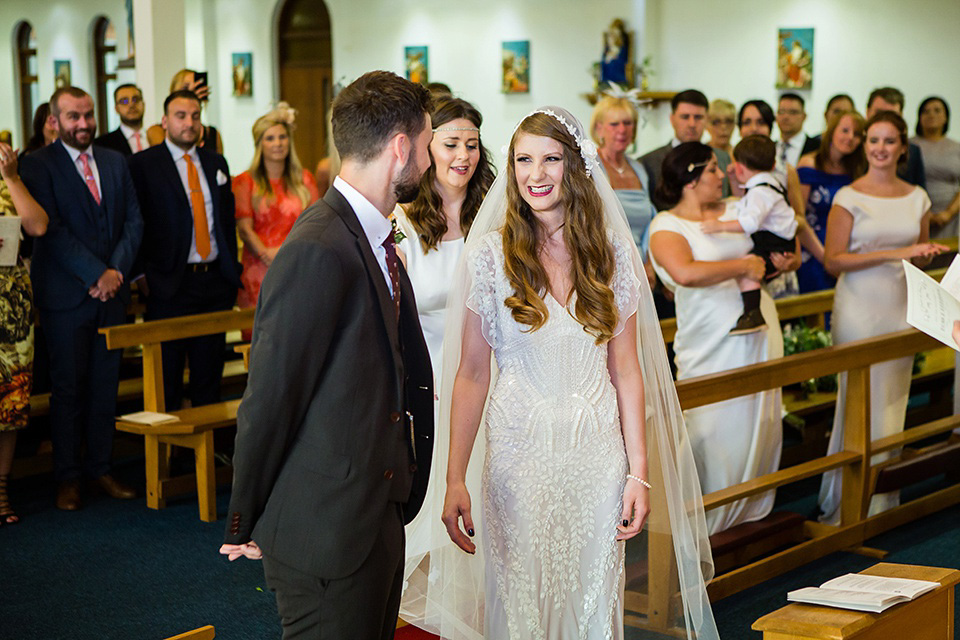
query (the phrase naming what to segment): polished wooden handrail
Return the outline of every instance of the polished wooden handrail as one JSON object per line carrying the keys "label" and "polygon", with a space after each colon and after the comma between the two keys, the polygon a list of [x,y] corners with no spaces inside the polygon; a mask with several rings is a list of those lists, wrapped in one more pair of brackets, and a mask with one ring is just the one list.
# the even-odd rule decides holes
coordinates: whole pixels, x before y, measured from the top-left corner
{"label": "polished wooden handrail", "polygon": [[899,332],[802,353],[760,363],[676,382],[682,408],[689,409],[770,389],[782,387],[815,377],[865,367],[875,363],[906,356],[925,350],[942,346],[937,340],[914,329],[906,329]]}
{"label": "polished wooden handrail", "polygon": [[140,345],[155,344],[177,339],[188,338],[220,333],[233,330],[251,329],[253,325],[254,309],[250,308],[206,313],[159,320],[154,320],[103,328],[99,330],[106,338],[108,350]]}

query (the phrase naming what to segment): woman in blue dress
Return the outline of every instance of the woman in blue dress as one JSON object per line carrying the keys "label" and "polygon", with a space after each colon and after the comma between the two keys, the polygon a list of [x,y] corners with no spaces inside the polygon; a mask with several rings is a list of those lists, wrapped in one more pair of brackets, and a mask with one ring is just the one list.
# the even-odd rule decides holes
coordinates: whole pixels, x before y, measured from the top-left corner
{"label": "woman in blue dress", "polygon": [[656,212],[650,199],[648,176],[641,164],[626,154],[627,149],[635,142],[638,114],[635,106],[627,96],[603,95],[595,106],[591,119],[590,136],[597,145],[601,164],[626,214],[634,240],[638,247],[645,263],[649,263],[647,247],[647,229]]}
{"label": "woman in blue dress", "polygon": [[[797,170],[806,207],[806,219],[822,244],[825,240],[827,215],[831,208],[835,194],[866,171],[866,159],[863,148],[864,132],[864,120],[856,111],[847,111],[839,114],[831,120],[822,138],[821,146],[817,151],[806,154],[799,159]],[[834,288],[836,281],[812,255],[805,250],[802,257],[803,263],[797,273],[801,293]]]}

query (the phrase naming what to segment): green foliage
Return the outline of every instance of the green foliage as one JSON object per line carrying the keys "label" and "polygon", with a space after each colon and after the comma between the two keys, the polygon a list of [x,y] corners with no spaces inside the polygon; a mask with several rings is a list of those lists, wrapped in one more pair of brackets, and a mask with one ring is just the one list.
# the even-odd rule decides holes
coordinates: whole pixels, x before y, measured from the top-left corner
{"label": "green foliage", "polygon": [[[831,346],[832,342],[830,334],[824,329],[817,327],[808,327],[805,321],[801,320],[794,324],[788,324],[784,326],[783,335],[785,356],[792,355]],[[801,389],[805,395],[815,392],[829,392],[837,390],[837,374],[831,374],[801,382]]]}

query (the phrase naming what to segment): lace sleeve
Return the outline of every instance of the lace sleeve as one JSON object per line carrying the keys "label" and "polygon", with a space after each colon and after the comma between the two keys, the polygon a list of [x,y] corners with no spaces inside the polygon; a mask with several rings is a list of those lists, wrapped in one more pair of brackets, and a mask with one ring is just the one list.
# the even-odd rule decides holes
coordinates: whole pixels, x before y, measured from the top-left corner
{"label": "lace sleeve", "polygon": [[493,350],[499,346],[498,306],[496,291],[496,281],[498,269],[496,245],[497,235],[494,231],[485,239],[467,257],[468,294],[465,303],[466,307],[479,316],[482,322],[483,337]]}
{"label": "lace sleeve", "polygon": [[638,310],[640,291],[640,282],[636,274],[631,257],[631,252],[625,240],[614,234],[610,240],[614,251],[615,266],[614,275],[611,284],[618,313],[618,322],[614,332],[614,336],[618,335],[624,329],[626,321]]}

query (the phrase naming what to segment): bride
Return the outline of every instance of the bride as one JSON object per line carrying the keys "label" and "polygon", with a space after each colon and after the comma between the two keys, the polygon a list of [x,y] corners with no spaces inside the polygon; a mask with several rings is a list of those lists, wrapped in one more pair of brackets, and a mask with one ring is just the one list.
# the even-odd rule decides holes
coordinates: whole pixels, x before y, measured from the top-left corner
{"label": "bride", "polygon": [[[432,533],[430,559],[407,579],[402,617],[447,639],[623,639],[625,540],[634,539],[641,556],[630,589],[646,594],[638,618],[647,630],[703,639],[718,637],[703,582],[713,576],[699,487],[648,286],[623,211],[597,162],[596,149],[572,114],[558,108],[544,108],[522,119],[509,144],[506,166],[492,186],[473,225],[450,296],[442,367],[440,423],[436,448],[449,447],[445,488],[434,485],[432,500],[443,500],[443,526]],[[482,423],[484,460],[470,459]],[[474,509],[475,497],[482,496],[482,508]]]}

